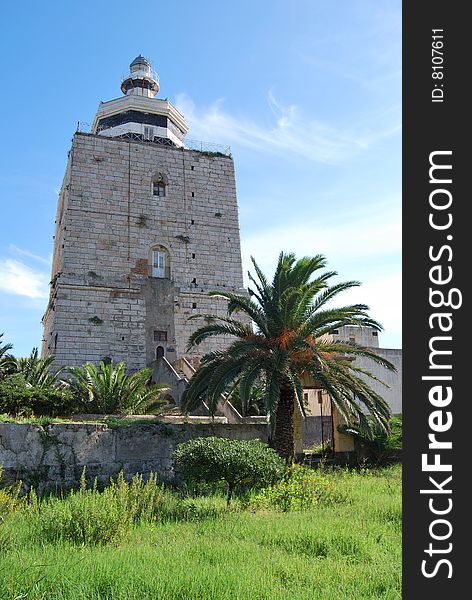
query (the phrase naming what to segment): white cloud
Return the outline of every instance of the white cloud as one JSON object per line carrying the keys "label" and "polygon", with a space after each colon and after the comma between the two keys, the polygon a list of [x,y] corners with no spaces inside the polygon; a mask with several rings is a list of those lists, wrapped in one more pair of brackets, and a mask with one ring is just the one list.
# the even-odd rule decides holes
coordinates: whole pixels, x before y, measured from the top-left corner
{"label": "white cloud", "polygon": [[35,254],[27,250],[22,249],[18,247],[13,244],[10,244],[9,249],[11,254],[18,256],[24,256],[35,260],[49,266],[51,265],[52,257],[50,257],[47,259],[41,256]]}
{"label": "white cloud", "polygon": [[24,296],[35,299],[48,297],[48,288],[49,276],[44,272],[33,269],[21,261],[13,259],[0,259],[0,290],[10,294]]}
{"label": "white cloud", "polygon": [[244,264],[248,267],[250,255],[254,256],[264,270],[272,271],[275,267],[278,254],[281,250],[294,252],[298,256],[312,255],[317,252],[326,256],[331,266],[341,262],[368,259],[369,263],[375,265],[376,261],[387,255],[401,255],[401,225],[400,216],[392,208],[388,210],[367,215],[365,211],[355,211],[351,214],[345,214],[343,220],[339,222],[339,214],[336,214],[333,221],[311,220],[307,219],[299,224],[287,224],[265,229],[243,237],[242,244]]}
{"label": "white cloud", "polygon": [[190,137],[230,144],[235,144],[266,152],[284,153],[288,151],[313,161],[326,164],[334,164],[342,161],[361,151],[370,147],[382,138],[392,135],[400,130],[399,112],[395,109],[386,120],[379,116],[372,116],[368,125],[355,129],[345,130],[336,128],[302,114],[296,105],[284,107],[277,102],[272,93],[268,94],[268,103],[275,120],[273,126],[265,128],[248,117],[239,118],[223,110],[221,99],[204,109],[197,107],[191,98],[184,94],[178,95],[176,102],[178,108],[186,117],[190,125]]}
{"label": "white cloud", "polygon": [[401,279],[401,224],[399,216],[393,208],[374,211],[373,207],[365,207],[365,211],[358,209],[349,214],[344,215],[343,221],[306,221],[297,225],[277,226],[242,238],[242,247],[244,274],[253,270],[250,255],[254,257],[264,273],[271,279],[280,251],[294,252],[297,257],[322,254],[328,259],[327,269],[336,271],[340,274],[336,281],[343,281],[354,279],[361,281],[361,286],[345,292],[335,299],[335,305],[343,305],[353,303],[366,303],[370,308],[370,314],[384,326],[385,332],[382,337],[388,347],[399,347],[401,343],[401,296],[402,292]]}

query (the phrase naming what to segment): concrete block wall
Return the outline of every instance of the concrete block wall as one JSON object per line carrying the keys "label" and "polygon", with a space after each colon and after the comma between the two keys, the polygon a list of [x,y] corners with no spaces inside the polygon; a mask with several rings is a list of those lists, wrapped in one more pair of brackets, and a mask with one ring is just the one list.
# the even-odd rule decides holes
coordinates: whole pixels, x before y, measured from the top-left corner
{"label": "concrete block wall", "polygon": [[10,482],[22,480],[26,487],[33,484],[38,490],[69,488],[77,485],[84,467],[89,481],[96,477],[99,483],[105,484],[122,470],[128,478],[139,472],[147,477],[152,471],[162,479],[172,479],[174,475],[172,454],[178,444],[197,437],[213,436],[244,440],[257,439],[267,442],[268,424],[225,424],[221,423],[177,424],[141,424],[109,428],[106,424],[62,423],[45,426],[9,423],[0,423],[0,464],[3,468],[3,481]]}

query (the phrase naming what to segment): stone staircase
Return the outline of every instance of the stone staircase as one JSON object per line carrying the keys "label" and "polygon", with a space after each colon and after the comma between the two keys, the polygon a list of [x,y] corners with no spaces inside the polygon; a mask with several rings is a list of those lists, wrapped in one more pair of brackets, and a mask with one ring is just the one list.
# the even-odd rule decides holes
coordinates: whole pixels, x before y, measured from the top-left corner
{"label": "stone staircase", "polygon": [[[152,379],[154,383],[167,384],[170,388],[170,394],[174,400],[176,407],[170,410],[175,411],[175,416],[181,415],[180,408],[182,395],[190,379],[196,371],[194,367],[183,357],[179,359],[173,366],[165,357],[161,357],[153,362],[151,366],[153,372]],[[228,423],[240,423],[245,421],[240,414],[222,394],[221,399],[218,404],[215,416],[226,418]],[[206,417],[210,415],[208,407],[204,403],[201,408],[191,413],[192,416],[199,416]]]}

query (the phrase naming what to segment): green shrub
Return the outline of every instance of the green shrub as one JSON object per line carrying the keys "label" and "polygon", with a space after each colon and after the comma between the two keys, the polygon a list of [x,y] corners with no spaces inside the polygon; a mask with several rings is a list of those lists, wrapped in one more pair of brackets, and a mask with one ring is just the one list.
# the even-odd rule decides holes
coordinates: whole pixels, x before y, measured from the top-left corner
{"label": "green shrub", "polygon": [[295,510],[307,510],[315,506],[325,506],[344,501],[346,497],[338,491],[333,484],[333,480],[310,468],[294,464],[287,473],[284,479],[277,484],[264,488],[250,498],[248,502],[249,508],[258,509],[275,509],[285,512]]}
{"label": "green shrub", "polygon": [[158,484],[156,475],[151,473],[146,481],[142,475],[135,475],[129,483],[122,472],[103,491],[99,491],[95,483],[91,488],[86,488],[85,471],[82,475],[80,488],[76,491],[72,490],[65,498],[50,497],[40,501],[33,490],[28,496],[28,511],[35,516],[35,537],[53,543],[63,540],[78,544],[90,545],[105,544],[121,540],[133,525],[140,522],[195,521],[218,517],[225,507],[214,498],[181,498],[162,484]]}
{"label": "green shrub", "polygon": [[14,416],[23,415],[42,415],[51,417],[74,413],[75,404],[73,396],[69,390],[58,387],[41,388],[27,383],[22,374],[14,374],[0,381],[0,413],[6,413]]}
{"label": "green shrub", "polygon": [[378,465],[387,464],[402,448],[402,415],[397,415],[392,417],[390,424],[390,431],[388,435],[383,431],[372,421],[371,426],[372,436],[368,437],[360,428],[355,425],[340,425],[339,430],[350,435],[354,438],[356,445],[357,453],[360,459]]}
{"label": "green shrub", "polygon": [[166,402],[161,396],[162,392],[168,390],[168,386],[160,384],[151,384],[151,369],[145,368],[131,375],[127,375],[125,363],[106,363],[102,361],[98,367],[90,362],[80,367],[68,367],[68,371],[72,376],[70,386],[83,412],[102,414],[155,414]]}
{"label": "green shrub", "polygon": [[[21,481],[20,483],[13,485],[0,486],[0,527],[7,517],[18,509],[22,502],[20,495]],[[0,464],[0,485],[2,482],[3,469]]]}
{"label": "green shrub", "polygon": [[180,470],[185,480],[189,481],[209,483],[224,481],[227,487],[227,505],[229,506],[236,486],[246,485],[253,486],[262,486],[274,483],[282,477],[284,470],[284,463],[274,450],[267,447],[267,445],[258,440],[247,441],[213,437],[194,439],[179,445],[174,453],[176,467]]}

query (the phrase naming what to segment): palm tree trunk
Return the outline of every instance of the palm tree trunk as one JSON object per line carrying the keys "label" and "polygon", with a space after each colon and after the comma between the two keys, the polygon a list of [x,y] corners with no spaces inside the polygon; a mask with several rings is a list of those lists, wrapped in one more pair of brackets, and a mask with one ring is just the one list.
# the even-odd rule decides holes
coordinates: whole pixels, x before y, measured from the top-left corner
{"label": "palm tree trunk", "polygon": [[273,446],[276,451],[287,462],[291,462],[294,456],[294,427],[293,423],[294,401],[294,390],[291,384],[287,382],[281,385],[279,401],[277,405],[276,414],[275,428],[273,440]]}

